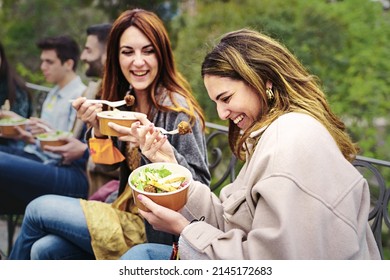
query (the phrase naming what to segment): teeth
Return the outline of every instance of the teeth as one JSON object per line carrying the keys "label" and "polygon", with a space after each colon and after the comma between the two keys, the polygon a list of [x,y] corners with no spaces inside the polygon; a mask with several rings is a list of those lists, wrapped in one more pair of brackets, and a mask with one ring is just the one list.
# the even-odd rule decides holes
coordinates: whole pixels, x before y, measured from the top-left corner
{"label": "teeth", "polygon": [[146,74],[148,72],[146,71],[141,71],[143,72],[138,71],[138,72],[133,71],[133,74],[137,76],[142,76]]}
{"label": "teeth", "polygon": [[239,123],[244,117],[245,116],[241,115],[237,117],[232,121],[236,124]]}

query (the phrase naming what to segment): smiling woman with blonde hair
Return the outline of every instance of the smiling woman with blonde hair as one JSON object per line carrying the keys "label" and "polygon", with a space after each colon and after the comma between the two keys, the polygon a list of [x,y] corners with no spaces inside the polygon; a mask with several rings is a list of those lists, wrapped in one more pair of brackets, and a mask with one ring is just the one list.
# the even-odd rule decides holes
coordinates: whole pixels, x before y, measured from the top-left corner
{"label": "smiling woman with blonde hair", "polygon": [[[253,30],[243,29],[225,34],[220,41],[206,56],[202,65],[202,76],[210,99],[215,102],[220,119],[229,120],[229,141],[232,152],[246,161],[235,181],[223,188],[218,198],[201,182],[194,182],[190,187],[187,205],[178,213],[158,205],[143,195],[137,196],[151,212],[140,211],[143,217],[157,229],[179,235],[179,255],[181,259],[210,259],[215,260],[254,259],[380,259],[379,251],[368,221],[370,202],[368,183],[351,163],[356,154],[357,149],[346,132],[344,124],[332,113],[325,96],[316,81],[287,49],[272,38]],[[158,244],[140,244],[130,249],[121,259],[169,259],[172,251],[170,246]],[[162,145],[165,152],[171,147]],[[147,141],[160,141],[156,138]]]}

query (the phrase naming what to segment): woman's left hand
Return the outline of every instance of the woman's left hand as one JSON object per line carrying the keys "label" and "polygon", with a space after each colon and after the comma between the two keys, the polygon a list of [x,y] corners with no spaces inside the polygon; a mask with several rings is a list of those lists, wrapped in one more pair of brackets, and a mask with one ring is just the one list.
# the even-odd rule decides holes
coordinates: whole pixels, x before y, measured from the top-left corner
{"label": "woman's left hand", "polygon": [[[131,129],[131,128],[116,124],[112,122],[108,122],[108,126],[124,136],[118,136],[118,140],[125,142],[129,142],[131,148],[139,147],[139,140],[138,133],[134,133],[137,132]],[[150,124],[150,121],[145,117],[141,114],[134,113],[138,119],[137,124],[141,123],[145,123]],[[132,127],[135,124],[133,123]]]}
{"label": "woman's left hand", "polygon": [[143,195],[137,195],[143,205],[148,208],[151,212],[144,211],[139,209],[140,214],[152,225],[155,230],[163,231],[171,234],[180,235],[183,230],[186,226],[191,223],[182,215],[180,213],[165,207],[159,205],[155,203],[147,197]]}
{"label": "woman's left hand", "polygon": [[154,124],[148,121],[147,122],[143,120],[143,124],[142,127],[140,122],[136,122],[132,124],[131,128],[124,127],[111,122],[108,123],[109,126],[117,131],[122,134],[127,134],[124,136],[117,137],[121,141],[126,141],[131,143],[131,145],[136,147],[139,146],[143,155],[144,154],[151,162],[168,162],[177,163],[172,146],[170,144],[166,136],[161,134],[158,130],[154,128]]}

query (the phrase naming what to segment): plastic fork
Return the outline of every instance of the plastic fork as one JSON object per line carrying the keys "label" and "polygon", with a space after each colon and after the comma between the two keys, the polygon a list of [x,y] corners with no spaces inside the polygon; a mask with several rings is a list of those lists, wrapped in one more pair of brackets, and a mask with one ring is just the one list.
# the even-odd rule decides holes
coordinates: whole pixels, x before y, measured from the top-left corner
{"label": "plastic fork", "polygon": [[[166,134],[173,135],[179,133],[179,130],[177,129],[171,130],[173,131],[168,131],[165,129],[161,127],[155,127],[155,129],[159,130],[162,134]],[[139,126],[142,127],[146,127],[144,126]]]}
{"label": "plastic fork", "polygon": [[173,131],[168,131],[165,129],[161,127],[154,127],[162,133],[162,134],[166,134],[173,135],[179,133],[179,130],[177,129],[171,130]]}
{"label": "plastic fork", "polygon": [[[95,99],[88,99],[84,102],[87,102],[93,104],[105,104],[111,107],[118,107],[126,104],[126,102],[125,100],[115,101],[111,101]],[[73,99],[69,101],[72,102],[75,100]]]}

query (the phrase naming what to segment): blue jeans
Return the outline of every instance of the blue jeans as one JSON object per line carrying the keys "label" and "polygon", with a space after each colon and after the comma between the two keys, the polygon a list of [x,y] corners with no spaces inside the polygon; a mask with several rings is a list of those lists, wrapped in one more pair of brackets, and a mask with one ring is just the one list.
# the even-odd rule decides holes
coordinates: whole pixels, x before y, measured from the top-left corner
{"label": "blue jeans", "polygon": [[10,197],[20,200],[26,204],[35,198],[47,194],[56,194],[84,198],[88,197],[88,179],[86,173],[86,169],[85,165],[78,165],[78,161],[68,165],[51,165],[42,163],[39,158],[32,154],[26,153],[23,150],[17,149],[12,150],[8,147],[0,146],[0,191],[1,201],[0,209],[6,208]]}
{"label": "blue jeans", "polygon": [[20,232],[14,245],[9,257],[10,260],[19,259],[58,259],[65,260],[70,259],[74,260],[81,259],[95,259],[91,245],[91,239],[79,199],[55,195],[44,195],[34,200],[27,206]]}
{"label": "blue jeans", "polygon": [[153,243],[143,243],[145,244],[140,244],[133,247],[126,252],[120,259],[123,260],[169,260],[171,256],[172,250],[172,245],[159,244]]}

